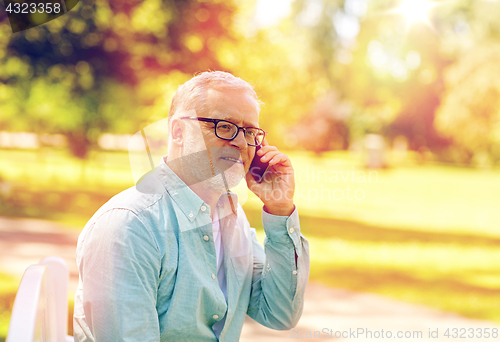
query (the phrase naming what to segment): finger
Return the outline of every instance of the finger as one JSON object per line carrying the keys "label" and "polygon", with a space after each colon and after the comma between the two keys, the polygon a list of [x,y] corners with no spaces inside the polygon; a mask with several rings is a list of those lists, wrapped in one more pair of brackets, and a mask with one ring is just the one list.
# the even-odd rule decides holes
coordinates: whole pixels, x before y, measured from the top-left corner
{"label": "finger", "polygon": [[[287,162],[286,160],[280,161],[282,160],[278,160],[274,161],[274,160],[269,163],[269,165],[270,167],[276,170],[278,170],[282,171],[286,170],[291,167],[290,166]],[[289,172],[284,172],[287,173]]]}
{"label": "finger", "polygon": [[274,165],[280,164],[284,166],[291,166],[291,163],[289,157],[285,154],[279,153],[269,160],[269,165],[273,166]]}
{"label": "finger", "polygon": [[280,154],[282,154],[278,151],[268,151],[261,157],[261,161],[263,162],[267,162],[269,161],[276,156]]}
{"label": "finger", "polygon": [[267,146],[262,146],[261,149],[258,150],[257,154],[261,156],[270,151],[275,151],[279,150],[274,146],[271,146],[269,145]]}

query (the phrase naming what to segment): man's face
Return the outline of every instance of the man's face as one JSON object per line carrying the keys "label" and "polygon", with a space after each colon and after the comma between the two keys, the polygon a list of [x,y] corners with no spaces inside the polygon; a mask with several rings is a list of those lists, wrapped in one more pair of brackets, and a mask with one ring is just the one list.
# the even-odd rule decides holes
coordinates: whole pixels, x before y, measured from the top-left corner
{"label": "man's face", "polygon": [[[186,120],[186,125],[195,125],[195,130],[190,130],[186,137],[183,152],[184,156],[200,151],[207,150],[206,154],[200,155],[199,161],[188,169],[195,179],[202,180],[209,179],[207,185],[212,188],[218,189],[225,186],[220,175],[223,171],[229,188],[236,186],[248,171],[255,152],[255,147],[249,146],[244,138],[244,134],[241,130],[233,141],[229,141],[218,138],[215,134],[214,124],[210,122],[202,122]],[[205,111],[196,113],[198,117],[225,120],[233,123],[241,127],[258,127],[259,114],[256,100],[251,95],[237,91],[224,91],[208,90]],[[198,126],[201,130],[201,138],[197,131]],[[215,174],[217,177],[206,177]],[[210,158],[213,164],[210,165]]]}

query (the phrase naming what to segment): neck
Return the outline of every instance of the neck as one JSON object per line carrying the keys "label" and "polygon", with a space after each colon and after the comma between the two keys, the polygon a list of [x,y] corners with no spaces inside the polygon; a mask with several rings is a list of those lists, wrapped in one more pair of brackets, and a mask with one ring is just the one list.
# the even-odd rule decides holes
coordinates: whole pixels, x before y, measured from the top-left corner
{"label": "neck", "polygon": [[[212,219],[213,212],[220,198],[226,191],[226,187],[221,185],[221,187],[217,189],[206,183],[210,181],[210,179],[206,179],[202,181],[195,179],[194,180],[189,178],[189,173],[184,170],[184,166],[181,162],[181,158],[168,158],[168,165],[171,169],[192,191],[206,203],[208,204],[211,210],[210,216]],[[208,174],[206,178],[211,178],[211,175]]]}
{"label": "neck", "polygon": [[216,206],[220,198],[226,191],[218,191],[214,189],[211,189],[206,186],[202,183],[198,183],[188,186],[192,191],[206,203],[210,206],[210,217],[213,218],[213,214]]}

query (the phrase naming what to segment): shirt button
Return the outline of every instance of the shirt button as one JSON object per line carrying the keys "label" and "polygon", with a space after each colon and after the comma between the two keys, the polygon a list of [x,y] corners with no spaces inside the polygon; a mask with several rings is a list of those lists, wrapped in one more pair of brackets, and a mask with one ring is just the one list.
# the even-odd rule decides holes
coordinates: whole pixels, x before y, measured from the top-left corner
{"label": "shirt button", "polygon": [[219,316],[215,314],[214,316],[213,314],[213,319],[216,320],[220,317]]}
{"label": "shirt button", "polygon": [[204,211],[206,211],[206,206],[201,206],[201,210]]}
{"label": "shirt button", "polygon": [[193,213],[190,213],[189,216],[191,218],[194,216]]}
{"label": "shirt button", "polygon": [[203,235],[203,239],[206,241],[209,241],[209,237],[206,235],[204,237]]}
{"label": "shirt button", "polygon": [[213,280],[214,279],[216,278],[216,275],[214,274],[211,275]]}
{"label": "shirt button", "polygon": [[295,276],[297,273],[297,271],[295,270],[292,272]]}
{"label": "shirt button", "polygon": [[294,228],[290,228],[289,231],[290,234],[293,234],[294,230]]}

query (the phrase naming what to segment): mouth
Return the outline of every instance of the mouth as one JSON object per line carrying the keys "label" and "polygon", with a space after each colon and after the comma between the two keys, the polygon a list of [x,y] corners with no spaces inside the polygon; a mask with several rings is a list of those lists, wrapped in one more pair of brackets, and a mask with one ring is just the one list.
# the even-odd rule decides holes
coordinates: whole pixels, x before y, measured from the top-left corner
{"label": "mouth", "polygon": [[243,161],[241,160],[229,157],[220,157],[220,159],[235,163],[239,163],[239,164],[243,165]]}

